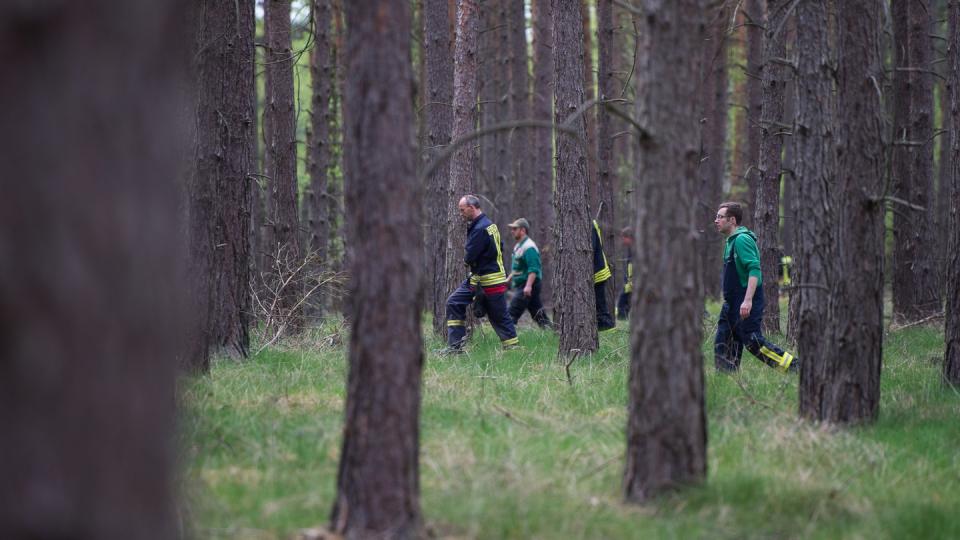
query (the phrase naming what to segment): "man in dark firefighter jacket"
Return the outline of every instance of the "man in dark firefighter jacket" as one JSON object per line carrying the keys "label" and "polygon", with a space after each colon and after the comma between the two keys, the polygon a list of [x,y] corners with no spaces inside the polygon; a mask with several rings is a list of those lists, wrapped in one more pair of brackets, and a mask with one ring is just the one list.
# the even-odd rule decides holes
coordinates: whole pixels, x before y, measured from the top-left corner
{"label": "man in dark firefighter jacket", "polygon": [[478,300],[505,348],[519,344],[514,324],[508,312],[505,297],[508,282],[503,263],[502,244],[498,228],[482,212],[479,199],[473,195],[465,195],[460,200],[458,206],[461,215],[469,224],[465,249],[465,263],[470,267],[471,277],[463,282],[447,299],[448,353],[460,352],[466,338],[466,310],[474,300],[478,286],[482,289],[482,295]]}
{"label": "man in dark firefighter jacket", "polygon": [[602,332],[608,330],[615,328],[615,322],[610,313],[607,304],[605,292],[607,283],[612,276],[611,270],[608,264],[607,259],[603,250],[600,228],[596,220],[593,219],[592,226],[593,261],[595,297],[598,330]]}
{"label": "man in dark firefighter jacket", "polygon": [[733,202],[725,202],[719,207],[715,220],[716,229],[726,237],[723,272],[723,302],[715,340],[715,367],[722,372],[731,372],[739,369],[742,352],[744,346],[756,357],[766,364],[784,371],[796,371],[799,367],[799,359],[765,339],[761,332],[764,304],[761,269],[755,234],[741,224],[743,212],[741,204]]}

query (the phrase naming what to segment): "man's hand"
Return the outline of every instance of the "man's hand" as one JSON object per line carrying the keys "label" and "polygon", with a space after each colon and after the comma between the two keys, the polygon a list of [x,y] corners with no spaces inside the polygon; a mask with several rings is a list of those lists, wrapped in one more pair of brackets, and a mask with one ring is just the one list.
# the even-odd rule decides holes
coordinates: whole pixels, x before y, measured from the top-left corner
{"label": "man's hand", "polygon": [[739,311],[741,319],[746,319],[749,315],[752,309],[752,299],[745,299],[741,305]]}
{"label": "man's hand", "polygon": [[532,295],[532,287],[529,283],[524,287],[523,292],[524,296],[529,297],[533,296]]}

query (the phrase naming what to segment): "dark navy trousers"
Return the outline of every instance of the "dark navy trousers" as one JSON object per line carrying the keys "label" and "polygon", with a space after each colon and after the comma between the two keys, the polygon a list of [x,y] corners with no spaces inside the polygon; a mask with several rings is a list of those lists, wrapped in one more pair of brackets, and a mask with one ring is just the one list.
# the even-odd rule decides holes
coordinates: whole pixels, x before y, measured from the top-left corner
{"label": "dark navy trousers", "polygon": [[[474,302],[476,294],[476,287],[466,280],[447,298],[447,309],[448,347],[459,348],[463,346],[466,336],[466,310]],[[504,291],[493,294],[485,293],[479,301],[494,330],[500,339],[503,346],[516,345],[518,341],[514,323],[508,312]],[[496,288],[487,288],[487,290],[496,290]]]}

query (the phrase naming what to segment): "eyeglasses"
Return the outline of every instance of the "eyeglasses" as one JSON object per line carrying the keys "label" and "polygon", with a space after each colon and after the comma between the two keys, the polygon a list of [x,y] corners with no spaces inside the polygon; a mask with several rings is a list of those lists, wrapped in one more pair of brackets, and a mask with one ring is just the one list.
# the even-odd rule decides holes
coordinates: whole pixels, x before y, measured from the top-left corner
{"label": "eyeglasses", "polygon": [[723,219],[731,217],[732,216],[721,214],[717,214],[716,217],[717,220]]}

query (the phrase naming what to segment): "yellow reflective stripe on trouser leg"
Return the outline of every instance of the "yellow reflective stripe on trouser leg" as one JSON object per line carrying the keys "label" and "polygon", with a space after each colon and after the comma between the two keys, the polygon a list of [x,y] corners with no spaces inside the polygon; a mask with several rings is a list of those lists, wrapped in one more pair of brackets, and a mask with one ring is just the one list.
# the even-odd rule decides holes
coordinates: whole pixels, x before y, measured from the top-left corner
{"label": "yellow reflective stripe on trouser leg", "polygon": [[789,367],[794,357],[790,353],[786,352],[781,356],[772,351],[768,348],[764,346],[760,346],[760,353],[775,362],[782,370],[786,371]]}
{"label": "yellow reflective stripe on trouser leg", "polygon": [[447,326],[450,327],[465,326],[466,324],[465,320],[448,320],[447,322]]}
{"label": "yellow reflective stripe on trouser leg", "polygon": [[518,337],[513,337],[515,338],[505,339],[507,340],[502,340],[502,344],[503,346],[507,346],[514,345],[519,343],[519,341]]}

